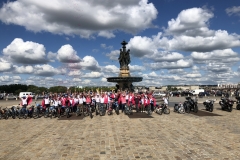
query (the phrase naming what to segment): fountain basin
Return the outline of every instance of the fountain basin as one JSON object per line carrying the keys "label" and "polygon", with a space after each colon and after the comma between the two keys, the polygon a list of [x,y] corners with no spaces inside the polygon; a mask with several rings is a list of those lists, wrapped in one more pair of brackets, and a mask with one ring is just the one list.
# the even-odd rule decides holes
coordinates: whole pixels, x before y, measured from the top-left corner
{"label": "fountain basin", "polygon": [[117,83],[122,82],[141,82],[143,78],[141,77],[108,77],[107,80],[109,82],[119,82]]}

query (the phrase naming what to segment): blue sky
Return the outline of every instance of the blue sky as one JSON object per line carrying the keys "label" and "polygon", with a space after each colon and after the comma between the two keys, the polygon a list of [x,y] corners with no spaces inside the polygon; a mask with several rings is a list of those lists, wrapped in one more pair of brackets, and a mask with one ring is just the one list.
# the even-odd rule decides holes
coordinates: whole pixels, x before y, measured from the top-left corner
{"label": "blue sky", "polygon": [[2,0],[0,6],[0,85],[16,83],[23,84],[31,84],[48,87],[57,85],[72,86],[116,85],[106,82],[106,77],[118,76],[119,70],[119,64],[117,59],[119,55],[120,43],[124,40],[128,42],[127,48],[131,50],[131,58],[130,71],[132,76],[143,76],[143,81],[134,85],[156,86],[184,84],[235,84],[239,82],[240,74],[240,29],[240,1],[236,0],[223,1],[209,0],[122,0],[44,0],[18,0],[14,1]]}

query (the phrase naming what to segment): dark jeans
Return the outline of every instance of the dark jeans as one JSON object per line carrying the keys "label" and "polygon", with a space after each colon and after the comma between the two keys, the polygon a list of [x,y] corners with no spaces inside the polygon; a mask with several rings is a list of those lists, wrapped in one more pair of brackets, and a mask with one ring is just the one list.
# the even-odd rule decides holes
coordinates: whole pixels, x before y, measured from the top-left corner
{"label": "dark jeans", "polygon": [[153,113],[154,109],[154,106],[151,102],[150,106],[151,104],[151,110]]}
{"label": "dark jeans", "polygon": [[125,109],[126,103],[122,103],[124,104],[121,104],[122,109],[122,113]]}

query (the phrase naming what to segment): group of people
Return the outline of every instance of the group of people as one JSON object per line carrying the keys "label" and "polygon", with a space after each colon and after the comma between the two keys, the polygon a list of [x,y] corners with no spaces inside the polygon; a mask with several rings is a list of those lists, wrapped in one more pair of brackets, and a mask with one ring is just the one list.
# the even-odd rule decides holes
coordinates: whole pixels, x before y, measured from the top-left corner
{"label": "group of people", "polygon": [[[70,94],[53,94],[45,95],[43,99],[41,104],[43,108],[47,109],[51,106],[54,106],[56,108],[62,107],[61,108],[69,107],[72,112],[76,111],[78,107],[82,108],[84,106],[88,106],[95,107],[96,110],[100,106],[104,106],[107,110],[110,109],[114,109],[114,105],[113,104],[117,102],[117,103],[122,111],[123,112],[125,108],[126,105],[129,106],[131,105],[132,107],[136,108],[136,110],[140,112],[144,112],[147,107],[150,106],[152,111],[155,109],[156,105],[156,100],[154,96],[150,93],[136,93],[118,90],[117,92],[113,91],[105,92],[86,92]],[[27,98],[29,97],[23,97],[21,98],[23,106],[24,107],[26,107],[27,103]],[[164,104],[168,105],[168,100],[166,96],[162,99],[164,100]]]}

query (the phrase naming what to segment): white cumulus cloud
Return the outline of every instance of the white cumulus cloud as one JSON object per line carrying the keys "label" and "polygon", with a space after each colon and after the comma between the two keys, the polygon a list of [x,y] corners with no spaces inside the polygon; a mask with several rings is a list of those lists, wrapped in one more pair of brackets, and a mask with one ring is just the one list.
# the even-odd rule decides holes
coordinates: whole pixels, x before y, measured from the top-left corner
{"label": "white cumulus cloud", "polygon": [[78,56],[76,51],[75,51],[71,45],[68,44],[63,46],[58,50],[57,55],[57,57],[60,62],[67,63],[76,63],[81,61],[80,57]]}
{"label": "white cumulus cloud", "polygon": [[3,54],[8,57],[9,57],[11,61],[22,64],[43,64],[48,62],[48,60],[46,58],[45,49],[44,45],[30,41],[28,41],[24,42],[21,38],[15,38],[7,47],[3,49]]}
{"label": "white cumulus cloud", "polygon": [[92,36],[95,32],[99,36],[103,36],[109,38],[116,37],[113,33],[114,30],[119,30],[130,33],[135,33],[137,32],[153,26],[152,21],[157,18],[158,11],[152,3],[148,3],[148,0],[133,0],[129,1],[123,0],[124,1],[114,0],[87,0],[44,0],[40,1],[36,0],[18,0],[16,1],[7,1],[0,9],[0,20],[7,24],[14,24],[24,26],[28,30],[35,32],[39,32],[43,31],[50,32],[54,34],[77,35],[88,38]]}

